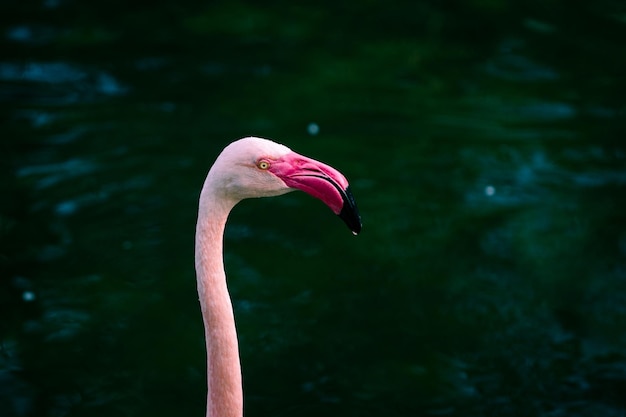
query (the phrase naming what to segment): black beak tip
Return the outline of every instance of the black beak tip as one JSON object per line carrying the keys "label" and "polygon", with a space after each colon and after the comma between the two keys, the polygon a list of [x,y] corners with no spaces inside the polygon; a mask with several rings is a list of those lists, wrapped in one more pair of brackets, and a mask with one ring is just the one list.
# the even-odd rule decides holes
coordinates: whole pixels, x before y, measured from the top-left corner
{"label": "black beak tip", "polygon": [[352,194],[348,186],[345,191],[344,196],[343,206],[339,216],[346,224],[350,229],[354,235],[358,235],[362,228],[362,224],[361,220],[356,203]]}

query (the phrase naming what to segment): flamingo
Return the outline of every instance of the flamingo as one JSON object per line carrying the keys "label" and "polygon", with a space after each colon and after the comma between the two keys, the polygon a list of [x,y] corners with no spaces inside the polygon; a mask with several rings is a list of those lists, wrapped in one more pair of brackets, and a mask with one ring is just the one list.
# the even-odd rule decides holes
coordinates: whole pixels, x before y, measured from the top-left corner
{"label": "flamingo", "polygon": [[243,390],[237,337],[232,306],[227,286],[223,260],[223,235],[228,215],[234,206],[243,199],[261,197],[276,196],[299,189],[321,200],[346,223],[355,235],[361,231],[361,220],[347,180],[342,174],[332,167],[294,152],[287,147],[269,140],[255,137],[248,137],[236,141],[227,146],[217,158],[206,177],[200,196],[196,231],[195,264],[199,299],[204,323],[207,355],[207,417],[243,417]]}

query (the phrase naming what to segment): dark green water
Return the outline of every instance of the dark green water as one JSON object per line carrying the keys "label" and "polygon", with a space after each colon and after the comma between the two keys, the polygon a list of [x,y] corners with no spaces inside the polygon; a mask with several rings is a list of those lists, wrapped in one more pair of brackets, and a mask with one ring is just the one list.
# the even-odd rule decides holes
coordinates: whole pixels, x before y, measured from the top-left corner
{"label": "dark green water", "polygon": [[349,177],[363,218],[364,232],[355,238],[322,203],[302,194],[241,203],[231,215],[224,254],[240,337],[247,416],[625,416],[626,402],[626,8],[622,2],[517,1],[283,2],[108,1],[24,0],[0,5],[0,172],[0,416],[203,416],[206,396],[203,331],[195,287],[193,246],[197,198],[204,176],[219,151],[230,141],[249,134],[273,138],[302,153],[334,165]]}

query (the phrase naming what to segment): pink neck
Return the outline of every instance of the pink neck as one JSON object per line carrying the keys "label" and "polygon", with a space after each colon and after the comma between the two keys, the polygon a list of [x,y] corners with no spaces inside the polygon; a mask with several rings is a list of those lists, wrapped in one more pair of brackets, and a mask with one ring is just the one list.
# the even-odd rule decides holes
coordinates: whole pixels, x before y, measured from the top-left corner
{"label": "pink neck", "polygon": [[204,322],[207,354],[207,381],[208,385],[207,404],[207,417],[243,417],[243,402],[242,381],[234,316],[225,276],[223,261],[223,236],[227,217],[234,204],[222,200],[205,185],[201,197],[196,233],[195,263],[196,267],[198,293]]}

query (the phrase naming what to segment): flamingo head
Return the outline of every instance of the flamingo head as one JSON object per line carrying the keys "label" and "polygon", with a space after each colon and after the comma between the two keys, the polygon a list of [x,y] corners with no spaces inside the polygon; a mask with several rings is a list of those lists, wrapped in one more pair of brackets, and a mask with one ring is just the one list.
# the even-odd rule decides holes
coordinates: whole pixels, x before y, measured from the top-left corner
{"label": "flamingo head", "polygon": [[208,177],[214,188],[222,191],[225,197],[237,202],[246,198],[277,196],[298,189],[303,191],[322,201],[345,222],[354,234],[358,234],[362,227],[359,213],[347,180],[339,171],[323,163],[291,151],[288,147],[266,139],[250,137],[233,142],[224,149],[212,167]]}

